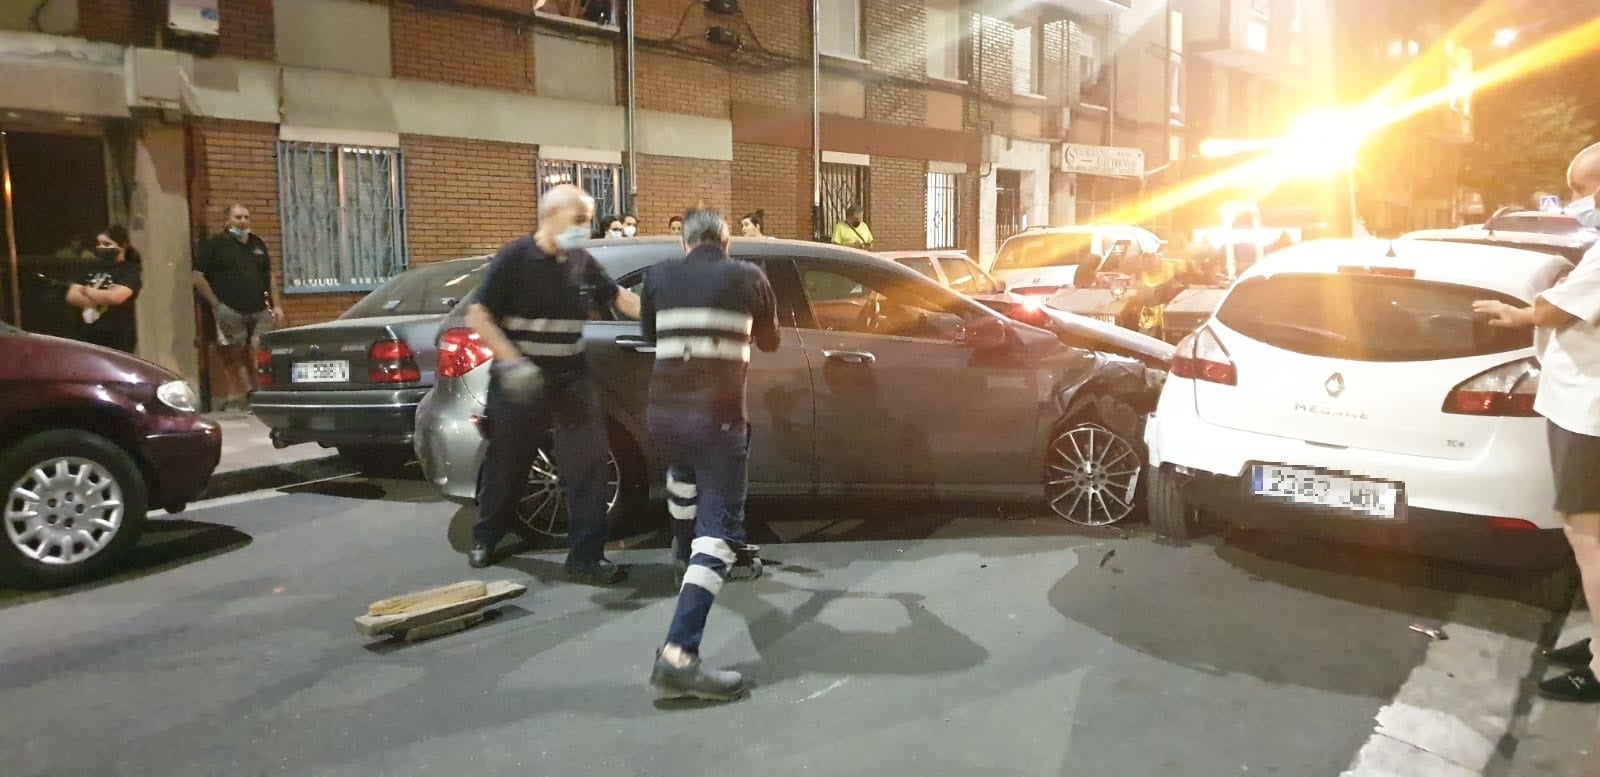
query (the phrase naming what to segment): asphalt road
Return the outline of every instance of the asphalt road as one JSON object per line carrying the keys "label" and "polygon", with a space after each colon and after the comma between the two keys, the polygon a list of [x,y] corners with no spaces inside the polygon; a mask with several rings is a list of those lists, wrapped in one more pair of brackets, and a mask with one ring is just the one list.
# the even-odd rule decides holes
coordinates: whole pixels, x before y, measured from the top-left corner
{"label": "asphalt road", "polygon": [[[563,582],[559,553],[529,553],[481,574],[464,563],[469,515],[432,499],[423,483],[351,479],[192,512],[156,523],[130,572],[92,587],[50,595],[0,594],[0,750],[4,775],[585,775],[836,774],[840,775],[1315,776],[1342,774],[1373,735],[1376,717],[1423,664],[1431,641],[1407,627],[1421,617],[1458,629],[1533,640],[1552,614],[1493,596],[1497,581],[1391,558],[1254,535],[1167,545],[1139,532],[1075,530],[1054,519],[1004,516],[985,506],[958,509],[884,504],[754,504],[769,574],[725,587],[703,648],[709,661],[742,669],[757,685],[749,699],[725,706],[656,703],[645,681],[671,612],[671,571],[657,536],[631,538],[612,557],[632,566],[632,580],[613,591]],[[375,599],[472,577],[529,582],[530,590],[472,631],[401,647],[357,635],[351,620]],[[1487,649],[1467,660],[1493,663]]]}

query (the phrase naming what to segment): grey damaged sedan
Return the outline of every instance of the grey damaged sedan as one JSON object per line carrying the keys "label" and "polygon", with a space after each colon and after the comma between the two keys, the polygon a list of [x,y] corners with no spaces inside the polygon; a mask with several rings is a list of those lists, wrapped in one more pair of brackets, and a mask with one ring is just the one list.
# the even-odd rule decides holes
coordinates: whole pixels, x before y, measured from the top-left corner
{"label": "grey damaged sedan", "polygon": [[[749,472],[752,496],[904,496],[1044,503],[1059,517],[1084,525],[1114,524],[1134,514],[1145,460],[1142,429],[1167,373],[1140,361],[1065,343],[1051,332],[1011,320],[900,265],[851,248],[799,241],[735,239],[730,252],[765,269],[777,296],[783,343],[777,352],[753,354],[749,372],[749,402],[753,431]],[[454,502],[472,504],[485,443],[481,434],[491,355],[464,323],[464,311],[477,297],[476,290],[465,297],[440,328],[437,381],[419,406],[414,446],[426,477]],[[614,522],[636,517],[661,494],[663,465],[649,448],[644,409],[655,348],[641,337],[639,323],[598,310],[583,335],[606,410],[612,447],[609,504]],[[621,285],[639,291],[647,267],[683,253],[673,238],[593,240],[584,245]],[[532,531],[558,540],[566,535],[567,513],[547,438],[532,471],[521,517]]]}

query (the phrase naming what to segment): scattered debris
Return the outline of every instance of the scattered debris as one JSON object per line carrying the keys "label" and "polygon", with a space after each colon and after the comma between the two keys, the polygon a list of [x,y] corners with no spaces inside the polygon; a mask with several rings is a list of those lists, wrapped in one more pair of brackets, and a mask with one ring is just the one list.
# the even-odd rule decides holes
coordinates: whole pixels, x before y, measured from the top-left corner
{"label": "scattered debris", "polygon": [[1421,621],[1410,624],[1410,630],[1415,631],[1429,637],[1434,640],[1447,640],[1449,637],[1440,626],[1432,625]]}
{"label": "scattered debris", "polygon": [[1106,552],[1099,563],[1099,567],[1104,568],[1109,561],[1116,555],[1116,549],[1111,549]]}
{"label": "scattered debris", "polygon": [[980,569],[985,569],[989,565],[985,564],[981,564],[980,567]]}
{"label": "scattered debris", "polygon": [[526,586],[508,581],[483,582],[479,581],[463,581],[457,583],[402,595],[372,603],[365,614],[355,618],[356,629],[364,636],[388,635],[407,642],[415,642],[461,631],[476,625],[484,620],[483,608],[495,603],[520,596],[526,591]]}

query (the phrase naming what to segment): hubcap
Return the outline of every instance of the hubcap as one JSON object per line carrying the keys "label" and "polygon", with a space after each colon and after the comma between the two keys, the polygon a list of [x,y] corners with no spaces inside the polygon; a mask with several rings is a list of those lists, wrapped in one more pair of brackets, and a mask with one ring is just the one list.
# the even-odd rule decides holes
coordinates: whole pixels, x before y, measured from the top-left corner
{"label": "hubcap", "polygon": [[4,525],[7,538],[28,559],[51,566],[64,566],[83,562],[103,550],[114,538],[123,524],[124,512],[123,492],[115,478],[98,463],[78,457],[61,457],[38,463],[10,486],[5,504]]}
{"label": "hubcap", "polygon": [[1046,467],[1046,491],[1052,511],[1069,521],[1088,526],[1105,526],[1125,519],[1132,511],[1142,464],[1134,447],[1121,436],[1095,424],[1084,424],[1065,431],[1052,440]]}
{"label": "hubcap", "polygon": [[[552,458],[546,448],[541,447],[530,470],[527,495],[518,506],[519,517],[533,531],[554,538],[566,538],[569,532],[570,510],[560,486],[559,474]],[[614,456],[608,454],[605,510],[609,513],[615,506],[620,494],[620,471]]]}

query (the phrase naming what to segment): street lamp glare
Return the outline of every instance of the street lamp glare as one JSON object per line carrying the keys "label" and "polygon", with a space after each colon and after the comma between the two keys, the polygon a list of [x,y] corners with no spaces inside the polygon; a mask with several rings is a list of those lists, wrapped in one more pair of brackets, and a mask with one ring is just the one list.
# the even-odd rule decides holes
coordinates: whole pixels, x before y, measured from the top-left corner
{"label": "street lamp glare", "polygon": [[1509,46],[1517,40],[1519,34],[1517,30],[1509,28],[1501,28],[1495,33],[1493,42],[1495,46],[1504,48]]}

